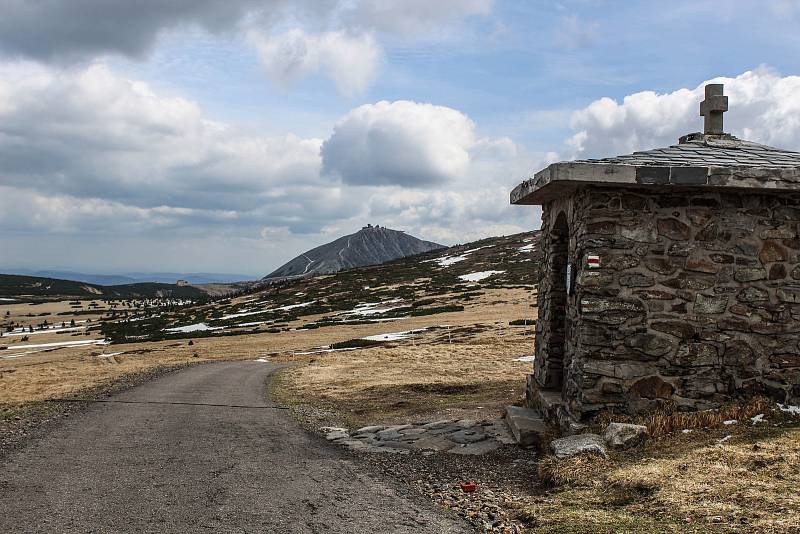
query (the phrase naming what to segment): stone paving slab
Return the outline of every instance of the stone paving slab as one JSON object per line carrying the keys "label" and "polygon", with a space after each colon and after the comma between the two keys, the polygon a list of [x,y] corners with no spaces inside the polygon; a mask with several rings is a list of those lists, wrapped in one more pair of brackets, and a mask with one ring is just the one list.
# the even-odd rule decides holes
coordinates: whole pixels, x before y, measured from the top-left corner
{"label": "stone paving slab", "polygon": [[517,443],[504,419],[480,421],[468,419],[446,420],[422,423],[388,426],[374,425],[359,428],[351,432],[343,428],[325,428],[327,440],[356,451],[383,453],[408,454],[410,450],[420,450],[426,453],[441,452],[466,455],[482,455],[497,449],[504,445]]}

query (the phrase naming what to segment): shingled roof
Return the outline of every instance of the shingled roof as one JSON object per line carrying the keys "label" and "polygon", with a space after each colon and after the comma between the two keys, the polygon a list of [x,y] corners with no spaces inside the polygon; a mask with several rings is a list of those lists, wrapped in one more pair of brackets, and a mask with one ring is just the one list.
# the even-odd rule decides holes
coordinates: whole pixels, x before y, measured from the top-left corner
{"label": "shingled roof", "polygon": [[678,145],[603,159],[593,159],[554,163],[519,185],[511,193],[511,204],[539,204],[568,193],[583,185],[596,185],[642,187],[668,186],[715,187],[800,191],[800,153],[775,148],[737,139],[732,136],[707,136],[699,133],[685,136]]}
{"label": "shingled roof", "polygon": [[[706,118],[706,132],[691,134],[681,137],[677,145],[608,158],[553,163],[516,187],[511,193],[511,204],[540,204],[573,191],[578,187],[589,185],[640,187],[690,187],[754,189],[766,189],[776,191],[800,191],[800,153],[771,147],[740,139],[722,132],[721,114],[727,109],[727,97],[722,96],[722,86],[712,84],[706,89],[707,100],[701,104],[701,112]],[[709,98],[709,89],[719,92]]]}
{"label": "shingled roof", "polygon": [[739,140],[732,136],[721,139],[707,138],[699,133],[682,138],[680,143],[669,147],[637,152],[630,154],[607,158],[582,160],[583,163],[604,163],[648,166],[749,167],[782,168],[793,168],[800,167],[800,153],[776,148],[747,141]]}

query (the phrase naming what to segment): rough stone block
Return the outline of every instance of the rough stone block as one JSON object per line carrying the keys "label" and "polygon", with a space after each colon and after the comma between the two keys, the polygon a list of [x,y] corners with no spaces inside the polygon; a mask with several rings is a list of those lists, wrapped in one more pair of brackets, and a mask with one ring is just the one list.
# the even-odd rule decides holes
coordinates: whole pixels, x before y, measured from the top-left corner
{"label": "rough stone block", "polygon": [[720,314],[725,312],[728,302],[728,297],[711,297],[701,294],[697,294],[694,304],[694,312],[700,314]]}
{"label": "rough stone block", "polygon": [[639,333],[627,337],[624,342],[626,346],[640,351],[646,355],[654,357],[658,357],[663,356],[673,351],[675,347],[674,343],[663,337],[650,333]]}
{"label": "rough stone block", "polygon": [[768,277],[769,280],[781,280],[786,278],[787,274],[787,269],[784,263],[776,263],[771,265],[769,270]]}
{"label": "rough stone block", "polygon": [[630,389],[631,396],[649,399],[667,399],[671,397],[674,391],[674,386],[665,381],[660,376],[651,376],[639,380],[632,385]]}
{"label": "rough stone block", "polygon": [[635,242],[642,243],[656,243],[658,239],[658,233],[654,227],[647,225],[639,225],[631,227],[624,227],[620,228],[619,232],[621,236]]}
{"label": "rough stone block", "polygon": [[330,431],[326,435],[326,439],[329,441],[333,441],[345,439],[349,438],[347,431],[343,429],[339,430],[338,429]]}
{"label": "rough stone block", "polygon": [[658,233],[670,239],[682,241],[688,240],[691,234],[689,226],[677,219],[673,218],[664,218],[658,219],[657,223]]}
{"label": "rough stone block", "polygon": [[640,273],[630,273],[628,274],[624,274],[619,277],[619,284],[625,287],[649,287],[654,286],[655,282],[652,276],[648,276]]}
{"label": "rough stone block", "polygon": [[665,321],[656,321],[651,324],[651,328],[658,331],[669,334],[684,340],[691,339],[697,332],[696,328],[691,324],[685,321],[675,320],[667,320]]}
{"label": "rough stone block", "polygon": [[673,361],[678,364],[685,367],[701,367],[718,365],[720,360],[717,348],[713,345],[705,343],[686,343],[681,345]]}
{"label": "rough stone block", "polygon": [[602,437],[596,434],[588,433],[564,437],[553,440],[550,444],[550,449],[557,458],[565,458],[581,454],[596,454],[605,458],[607,455],[605,445]]}
{"label": "rough stone block", "polygon": [[745,268],[740,268],[735,270],[734,279],[738,282],[748,282],[762,280],[768,277],[766,271],[763,267],[749,267]]}
{"label": "rough stone block", "polygon": [[659,274],[666,275],[672,274],[678,269],[678,265],[667,258],[654,257],[645,259],[645,266],[650,270]]}
{"label": "rough stone block", "polygon": [[640,167],[636,169],[636,182],[643,184],[653,184],[664,185],[669,183],[670,179],[670,167],[665,167],[647,166],[645,167]]}
{"label": "rough stone block", "polygon": [[485,440],[488,436],[481,431],[473,429],[463,429],[447,435],[447,439],[459,444],[473,443]]}
{"label": "rough stone block", "polygon": [[769,301],[769,293],[767,290],[760,288],[751,286],[744,289],[737,295],[737,300],[749,303],[754,302]]}
{"label": "rough stone block", "polygon": [[780,288],[776,290],[776,296],[781,302],[792,303],[800,303],[800,289]]}
{"label": "rough stone block", "polygon": [[680,185],[703,185],[707,183],[708,179],[708,169],[705,167],[670,167],[670,183]]}
{"label": "rough stone block", "polygon": [[787,252],[784,247],[773,240],[765,241],[759,254],[759,258],[762,263],[769,263],[785,261],[787,258]]}
{"label": "rough stone block", "polygon": [[603,438],[609,447],[617,449],[626,449],[638,446],[642,444],[647,440],[649,434],[647,426],[613,422],[608,425],[603,434]]}
{"label": "rough stone block", "polygon": [[698,255],[693,254],[688,257],[686,261],[686,270],[695,272],[699,272],[711,274],[715,274],[720,271],[720,267],[710,260]]}
{"label": "rough stone block", "polygon": [[351,433],[355,436],[362,434],[374,434],[379,431],[383,430],[386,427],[377,425],[369,426],[360,428]]}

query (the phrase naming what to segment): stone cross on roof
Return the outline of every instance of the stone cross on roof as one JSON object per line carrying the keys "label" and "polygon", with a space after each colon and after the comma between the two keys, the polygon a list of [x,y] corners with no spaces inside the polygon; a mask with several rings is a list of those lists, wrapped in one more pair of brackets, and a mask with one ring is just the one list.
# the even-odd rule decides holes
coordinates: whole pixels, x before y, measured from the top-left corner
{"label": "stone cross on roof", "polygon": [[705,87],[705,98],[700,105],[700,115],[704,117],[704,134],[709,135],[721,135],[724,133],[723,126],[723,113],[728,110],[728,97],[723,95],[723,84],[707,84]]}

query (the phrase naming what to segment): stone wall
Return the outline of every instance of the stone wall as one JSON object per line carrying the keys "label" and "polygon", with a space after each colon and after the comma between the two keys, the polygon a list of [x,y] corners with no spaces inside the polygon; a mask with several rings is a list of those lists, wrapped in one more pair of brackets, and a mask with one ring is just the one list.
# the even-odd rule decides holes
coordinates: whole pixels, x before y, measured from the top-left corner
{"label": "stone wall", "polygon": [[[529,387],[530,404],[541,390],[563,396],[566,411],[577,419],[609,407],[631,413],[649,408],[669,399],[683,409],[706,409],[737,397],[763,393],[781,402],[798,402],[800,391],[800,195],[715,192],[708,189],[630,190],[583,187],[574,196],[552,201],[543,207],[542,259],[544,270],[540,285],[535,368]],[[579,269],[575,295],[567,298],[564,372],[563,381],[552,372],[554,364],[561,364],[553,350],[552,325],[561,320],[553,311],[555,253],[551,229],[562,212],[569,225],[569,256]],[[589,253],[601,256],[600,269],[584,268]]]}

